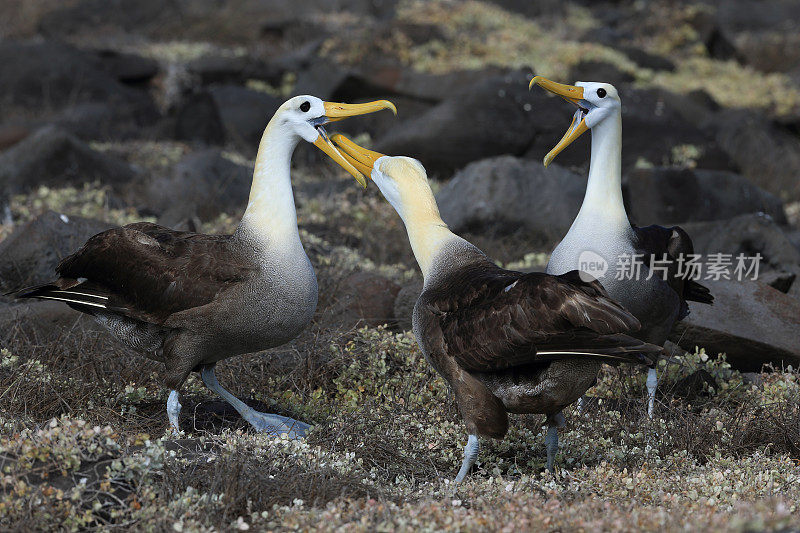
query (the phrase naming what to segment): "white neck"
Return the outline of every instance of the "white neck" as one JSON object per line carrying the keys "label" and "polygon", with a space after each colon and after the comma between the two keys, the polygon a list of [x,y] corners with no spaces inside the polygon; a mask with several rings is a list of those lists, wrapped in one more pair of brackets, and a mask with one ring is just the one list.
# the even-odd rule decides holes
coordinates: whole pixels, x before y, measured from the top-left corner
{"label": "white neck", "polygon": [[588,182],[584,200],[579,213],[576,219],[576,223],[581,220],[590,224],[596,224],[600,221],[607,225],[615,223],[621,225],[629,225],[623,202],[621,185],[621,116],[619,110],[592,128],[591,158]]}
{"label": "white neck", "polygon": [[290,176],[291,157],[300,138],[270,122],[262,136],[255,165],[248,205],[240,223],[239,229],[261,241],[273,243],[289,243],[293,241],[299,242],[297,218]]}

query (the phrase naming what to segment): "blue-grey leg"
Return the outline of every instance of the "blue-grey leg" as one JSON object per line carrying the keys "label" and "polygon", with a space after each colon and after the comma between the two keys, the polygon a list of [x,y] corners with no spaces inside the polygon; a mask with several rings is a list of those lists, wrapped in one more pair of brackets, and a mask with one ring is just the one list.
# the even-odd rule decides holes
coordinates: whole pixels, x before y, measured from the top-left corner
{"label": "blue-grey leg", "polygon": [[461,467],[455,479],[455,483],[460,483],[464,479],[475,462],[479,451],[479,441],[477,436],[471,434],[468,438],[468,442],[464,448],[464,456]]}
{"label": "blue-grey leg", "polygon": [[182,407],[179,401],[179,394],[177,390],[171,390],[167,402],[167,412],[170,423],[177,433],[180,431],[179,426],[179,416],[181,408]]}
{"label": "blue-grey leg", "polygon": [[555,457],[559,449],[558,436],[558,428],[563,427],[565,423],[563,415],[560,412],[548,418],[547,421],[549,427],[545,438],[545,442],[547,454],[547,462],[546,469],[552,473]]}
{"label": "blue-grey leg", "polygon": [[657,372],[654,367],[649,368],[646,383],[648,394],[648,414],[649,418],[653,417],[654,404],[655,398],[655,394],[658,382]]}
{"label": "blue-grey leg", "polygon": [[278,415],[259,412],[248,406],[242,401],[221,386],[217,380],[214,370],[215,365],[204,365],[201,369],[201,376],[206,386],[232,405],[244,419],[248,421],[256,430],[273,434],[287,434],[293,439],[303,437],[311,426],[291,418]]}
{"label": "blue-grey leg", "polygon": [[581,396],[577,401],[576,403],[577,409],[579,413],[583,413],[584,409],[585,397]]}

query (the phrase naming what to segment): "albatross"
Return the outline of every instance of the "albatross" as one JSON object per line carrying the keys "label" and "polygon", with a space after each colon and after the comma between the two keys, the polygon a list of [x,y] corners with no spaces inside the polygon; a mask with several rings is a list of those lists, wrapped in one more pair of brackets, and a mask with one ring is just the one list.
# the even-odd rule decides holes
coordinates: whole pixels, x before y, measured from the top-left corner
{"label": "albatross", "polygon": [[[587,130],[592,131],[591,158],[587,188],[581,208],[567,234],[552,252],[546,271],[550,274],[559,274],[593,265],[596,270],[588,272],[597,278],[611,297],[620,303],[638,319],[642,326],[635,336],[649,343],[663,346],[674,324],[689,314],[688,300],[712,305],[714,297],[706,287],[691,279],[691,269],[684,263],[693,255],[693,244],[687,232],[678,226],[666,227],[655,225],[639,227],[630,224],[623,202],[621,186],[621,158],[622,138],[621,101],[615,86],[606,83],[578,82],[574,85],[564,85],[536,75],[530,82],[530,89],[536,84],[578,106],[572,122],[562,139],[543,159],[547,167],[559,153]],[[652,418],[657,380],[655,368],[651,365],[646,382],[648,393],[648,415]]]}
{"label": "albatross", "polygon": [[502,439],[508,430],[508,413],[535,413],[547,415],[547,468],[551,471],[558,446],[558,427],[563,425],[562,409],[580,397],[595,381],[602,363],[651,363],[662,349],[628,335],[640,327],[636,318],[608,297],[599,282],[582,280],[577,271],[557,276],[540,273],[523,273],[499,268],[478,248],[449,230],[441,218],[423,166],[417,160],[406,157],[390,157],[361,147],[339,134],[331,137],[351,164],[373,180],[403,220],[413,252],[425,280],[413,314],[413,331],[426,359],[449,384],[469,435],[456,483],[464,479],[477,457],[480,437]]}
{"label": "albatross", "polygon": [[228,402],[257,430],[297,437],[304,435],[309,426],[291,418],[255,411],[220,385],[214,371],[216,363],[229,357],[279,346],[298,336],[310,322],[316,308],[318,291],[315,273],[300,240],[290,177],[291,156],[301,139],[314,144],[366,187],[366,178],[335,149],[322,126],[329,122],[386,109],[396,113],[393,103],[383,100],[360,104],[332,103],[308,95],[291,98],[280,106],[265,129],[259,145],[248,204],[239,225],[232,235],[214,235],[177,231],[144,221],[108,230],[91,237],[78,251],[62,260],[55,270],[59,277],[52,282],[18,291],[15,296],[61,301],[94,318],[131,349],[164,364],[162,381],[170,391],[166,407],[171,426],[179,431],[179,390],[192,371],[198,369],[206,386]]}

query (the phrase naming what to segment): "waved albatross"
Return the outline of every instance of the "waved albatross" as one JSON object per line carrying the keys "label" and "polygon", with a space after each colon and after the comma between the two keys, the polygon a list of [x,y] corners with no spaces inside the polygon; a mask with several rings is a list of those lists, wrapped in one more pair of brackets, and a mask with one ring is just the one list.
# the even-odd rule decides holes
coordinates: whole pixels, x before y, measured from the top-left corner
{"label": "waved albatross", "polygon": [[102,232],[89,239],[80,250],[62,260],[56,269],[59,278],[48,284],[22,289],[15,296],[63,301],[76,310],[92,315],[127,346],[150,358],[164,363],[163,383],[171,390],[166,407],[171,425],[178,431],[179,390],[192,370],[199,370],[205,385],[227,401],[257,430],[301,436],[309,426],[290,418],[255,411],[217,383],[214,368],[218,360],[279,346],[298,336],[309,323],[316,309],[318,291],[315,273],[300,241],[290,177],[291,155],[301,139],[317,146],[365,186],[367,180],[334,148],[322,126],[328,122],[385,109],[396,111],[394,105],[385,100],[361,104],[330,103],[311,96],[296,96],[281,105],[265,129],[258,150],[249,200],[243,217],[233,235],[211,235],[177,231],[146,222],[132,224]]}
{"label": "waved albatross", "polygon": [[[579,82],[574,86],[557,83],[537,75],[530,82],[531,89],[536,84],[578,106],[571,124],[561,140],[544,158],[545,167],[565,148],[587,130],[592,132],[591,155],[588,183],[582,206],[567,234],[552,252],[547,268],[548,274],[559,274],[577,269],[585,270],[586,265],[605,266],[605,270],[589,270],[589,274],[597,278],[613,299],[620,303],[638,319],[642,326],[635,336],[649,343],[663,346],[674,323],[689,315],[688,301],[712,304],[713,298],[708,289],[690,278],[691,269],[681,272],[680,263],[693,255],[693,244],[688,234],[679,226],[667,227],[655,225],[640,227],[630,225],[623,202],[621,186],[621,157],[622,139],[621,100],[615,87],[607,83]],[[657,379],[655,368],[651,366],[647,378],[648,400],[648,415],[652,417]]]}
{"label": "waved albatross", "polygon": [[535,413],[547,415],[547,468],[551,471],[558,446],[558,427],[563,424],[562,409],[579,398],[595,381],[602,363],[651,363],[662,349],[625,334],[640,328],[637,319],[609,298],[599,282],[581,280],[576,270],[560,276],[537,273],[522,273],[499,268],[471,243],[451,232],[441,218],[423,166],[416,160],[405,157],[390,157],[361,148],[339,134],[331,138],[355,167],[372,179],[403,220],[415,258],[424,276],[423,290],[416,303],[413,316],[413,330],[418,343],[427,360],[450,385],[469,436],[456,482],[462,481],[477,458],[480,437],[504,438],[508,428],[508,413]]}

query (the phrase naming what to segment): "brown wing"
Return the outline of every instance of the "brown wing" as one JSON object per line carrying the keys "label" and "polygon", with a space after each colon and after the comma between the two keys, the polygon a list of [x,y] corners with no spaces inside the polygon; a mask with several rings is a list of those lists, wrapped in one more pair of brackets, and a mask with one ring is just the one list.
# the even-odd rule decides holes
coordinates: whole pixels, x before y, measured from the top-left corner
{"label": "brown wing", "polygon": [[666,281],[681,298],[681,309],[678,320],[685,318],[689,312],[687,301],[696,301],[701,303],[712,304],[714,299],[708,288],[701,284],[689,278],[686,272],[679,274],[678,261],[680,257],[688,258],[694,253],[692,241],[687,232],[678,226],[666,227],[655,225],[633,228],[636,236],[636,250],[643,255],[644,264],[650,265],[652,261],[661,261],[666,256],[669,262]]}
{"label": "brown wing", "polygon": [[620,333],[639,330],[640,325],[636,318],[608,297],[599,282],[583,282],[575,271],[559,276],[537,273],[525,274],[501,269],[488,263],[477,268],[469,266],[437,287],[423,292],[421,302],[437,317],[447,348],[447,355],[454,358],[463,369],[479,371],[491,371],[546,360],[585,355],[643,363],[640,353],[658,353],[661,349]]}
{"label": "brown wing", "polygon": [[176,231],[149,223],[138,223],[105,231],[90,238],[82,248],[62,261],[56,269],[62,279],[58,284],[61,289],[72,280],[82,281],[81,285],[72,285],[71,291],[79,290],[107,297],[106,308],[149,322],[162,323],[173,313],[208,304],[221,292],[249,277],[255,268],[248,260],[230,247],[230,236],[207,235]]}

